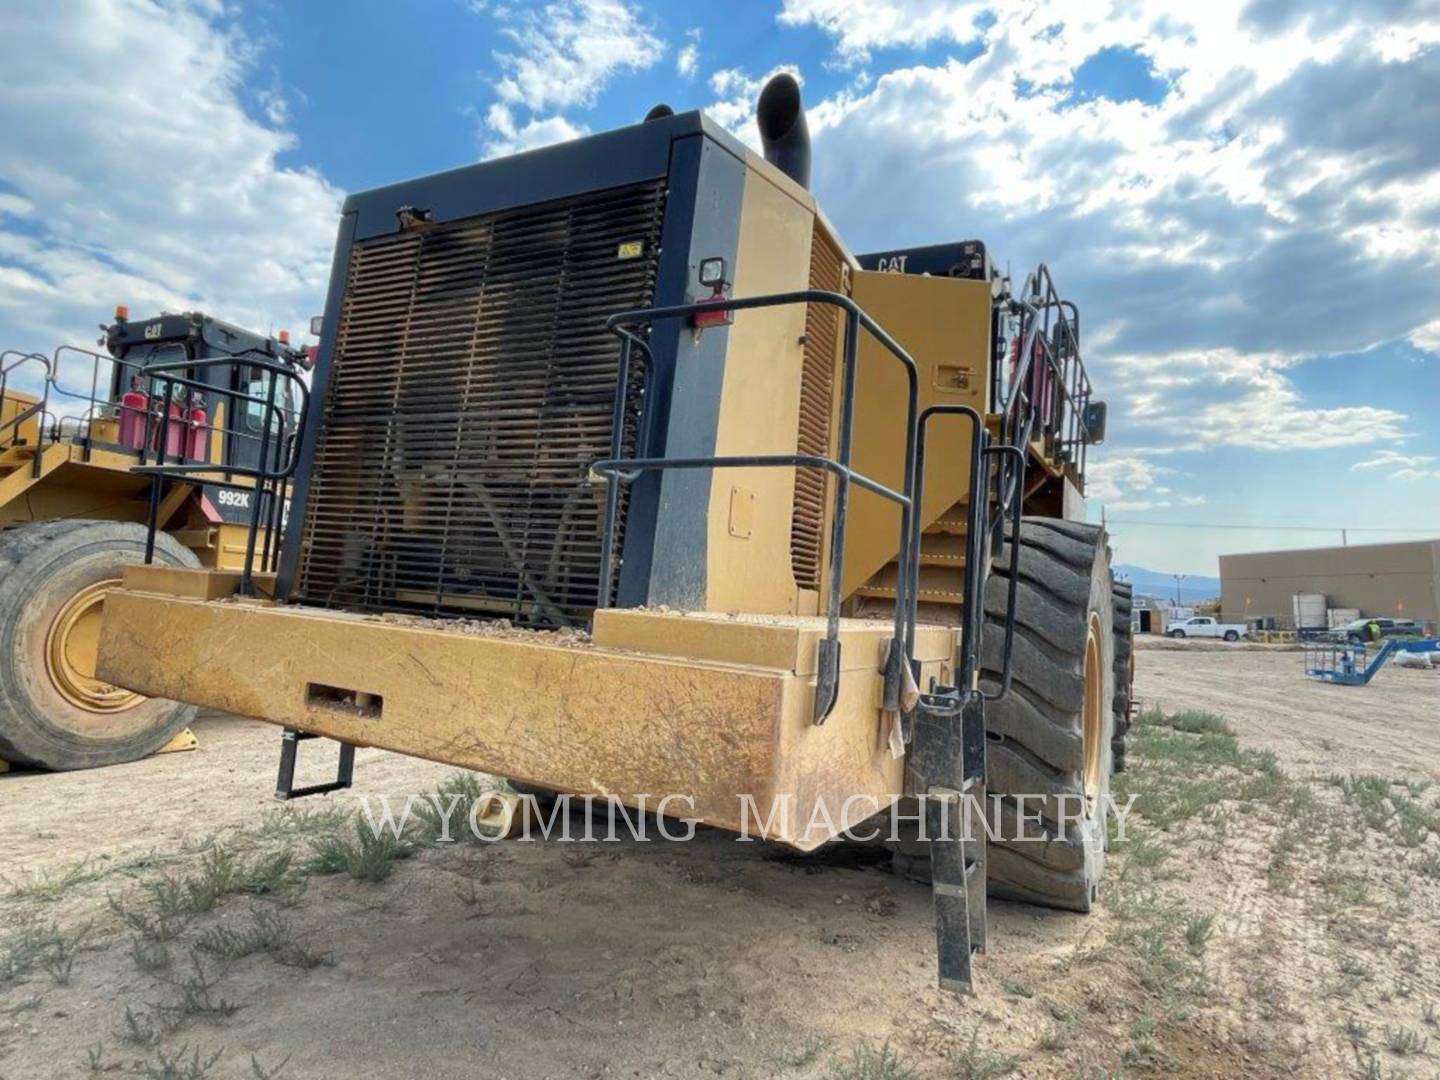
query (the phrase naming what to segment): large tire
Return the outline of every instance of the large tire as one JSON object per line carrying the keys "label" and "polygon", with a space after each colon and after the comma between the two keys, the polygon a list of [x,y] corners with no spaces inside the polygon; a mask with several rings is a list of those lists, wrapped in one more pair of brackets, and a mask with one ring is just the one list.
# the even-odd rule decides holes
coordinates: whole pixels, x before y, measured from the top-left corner
{"label": "large tire", "polygon": [[[1018,572],[1011,692],[986,707],[988,794],[1000,797],[1002,837],[991,842],[987,851],[989,891],[995,896],[1087,913],[1096,899],[1104,868],[1114,713],[1114,600],[1105,531],[1099,526],[1041,518],[1022,521],[1018,557],[1008,542],[1002,546],[986,586],[981,681],[987,691],[997,690],[1001,679],[1005,616],[1010,578]],[[1018,821],[1016,796],[1026,796],[1026,822]]]}
{"label": "large tire", "polygon": [[1114,631],[1114,725],[1112,739],[1112,754],[1113,770],[1118,773],[1126,770],[1126,746],[1132,704],[1135,665],[1132,617],[1133,601],[1133,587],[1130,583],[1116,582],[1112,584]]}
{"label": "large tire", "polygon": [[[144,698],[94,680],[93,650],[106,583],[118,581],[125,566],[143,562],[146,528],[133,523],[81,520],[67,520],[25,525],[0,533],[0,759],[55,770],[76,770],[136,760],[159,750],[192,720],[196,708],[166,700]],[[196,556],[172,537],[162,533],[156,537],[155,562],[180,567],[198,567]]]}

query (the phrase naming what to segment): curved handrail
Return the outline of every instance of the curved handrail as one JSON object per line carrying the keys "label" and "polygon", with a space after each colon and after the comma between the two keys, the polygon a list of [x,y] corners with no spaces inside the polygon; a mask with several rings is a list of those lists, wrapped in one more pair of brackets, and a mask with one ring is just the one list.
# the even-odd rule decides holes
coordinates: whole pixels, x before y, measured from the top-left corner
{"label": "curved handrail", "polygon": [[[1022,329],[1016,361],[1005,400],[1000,403],[1002,444],[1025,450],[1033,440],[1038,426],[1045,422],[1062,458],[1074,453],[1074,464],[1083,484],[1085,450],[1091,439],[1085,416],[1092,390],[1081,355],[1079,307],[1060,296],[1048,265],[1041,262],[1026,278],[1020,295],[1011,301],[1012,310],[1020,316]],[[1008,454],[1000,465],[1001,512],[996,519],[1004,519],[1012,500],[1023,497],[1024,468],[1010,463]],[[1037,389],[1043,382],[1045,401],[1037,399]]]}
{"label": "curved handrail", "polygon": [[[6,350],[0,353],[0,402],[5,399],[10,372],[26,363],[39,363],[46,371],[41,383],[46,389],[37,401],[17,410],[16,415],[0,424],[0,447],[19,434],[21,425],[36,415],[44,415],[48,402],[48,390],[52,376],[52,368],[49,358],[39,353],[26,353],[19,350]],[[5,363],[6,357],[15,357],[9,363]]]}
{"label": "curved handrail", "polygon": [[[253,467],[229,461],[216,465],[209,462],[164,462],[172,423],[185,421],[165,414],[156,448],[157,462],[153,466],[146,463],[143,448],[141,463],[130,472],[152,476],[145,562],[153,560],[162,482],[165,477],[186,477],[207,473],[224,473],[230,486],[240,487],[227,478],[237,476],[254,479],[245,554],[239,586],[241,594],[251,594],[258,531],[264,513],[269,515],[271,525],[266,534],[263,566],[271,565],[272,531],[283,515],[284,487],[298,467],[298,440],[286,433],[286,410],[275,403],[281,377],[299,388],[298,426],[308,414],[311,390],[291,368],[269,361],[232,356],[182,361],[146,366],[142,374],[150,380],[151,398],[158,384],[165,386],[161,401],[171,401],[176,385],[223,395],[228,401],[260,404],[266,417],[261,429],[259,454]],[[217,388],[177,373],[195,371],[220,366],[232,367],[240,363],[269,372],[264,399],[236,389]],[[273,434],[275,465],[270,467]]]}
{"label": "curved handrail", "polygon": [[[285,436],[287,409],[274,402],[276,378],[269,381],[267,398],[260,398],[238,390],[222,390],[187,377],[170,374],[175,371],[194,370],[242,363],[268,371],[274,376],[282,376],[299,388],[299,407],[292,412],[296,418],[307,415],[310,399],[310,390],[303,380],[283,364],[231,357],[181,361],[146,367],[143,374],[156,382],[163,382],[172,387],[177,385],[219,394],[230,400],[247,402],[263,406],[272,418],[257,438],[261,443],[260,466],[255,469],[230,463],[182,463],[164,464],[163,460],[152,466],[145,462],[131,470],[135,472],[178,474],[220,472],[251,477],[258,481],[286,480],[292,477],[298,465],[297,442]],[[264,467],[272,425],[277,429],[276,443],[287,447],[284,469],[269,470]],[[168,416],[161,425],[168,426]]]}
{"label": "curved handrail", "polygon": [[[849,296],[826,290],[808,289],[741,298],[725,298],[614,313],[606,321],[606,328],[621,338],[620,378],[617,386],[611,457],[604,464],[621,465],[622,423],[631,349],[637,344],[649,355],[645,340],[633,330],[664,320],[686,318],[701,312],[718,313],[800,304],[823,304],[841,309],[845,315],[840,422],[836,458],[801,461],[802,455],[759,455],[751,459],[638,459],[648,468],[732,467],[739,460],[755,466],[788,464],[791,457],[800,468],[824,468],[836,476],[831,534],[826,636],[818,645],[816,722],[823,722],[838,694],[839,636],[845,527],[851,482],[870,490],[877,490],[850,469],[860,329],[865,329],[905,370],[908,388],[904,454],[904,491],[898,495],[901,511],[894,640],[901,646],[892,650],[892,664],[912,660],[905,650],[911,644],[906,622],[910,607],[909,598],[914,472],[918,402],[918,365],[905,349]],[[599,607],[608,606],[614,572],[614,531],[618,502],[617,485],[612,483],[607,491]],[[897,495],[883,488],[888,498]]]}

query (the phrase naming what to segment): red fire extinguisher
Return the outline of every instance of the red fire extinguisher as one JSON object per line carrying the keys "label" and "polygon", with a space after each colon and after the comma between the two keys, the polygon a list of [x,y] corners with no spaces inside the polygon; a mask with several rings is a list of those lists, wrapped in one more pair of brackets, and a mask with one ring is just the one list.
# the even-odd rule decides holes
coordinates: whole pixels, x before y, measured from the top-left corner
{"label": "red fire extinguisher", "polygon": [[162,417],[157,401],[157,422],[159,429],[156,434],[156,444],[158,448],[163,437],[165,458],[172,460],[178,460],[185,445],[185,411],[180,402],[171,400]]}
{"label": "red fire extinguisher", "polygon": [[141,388],[141,377],[132,375],[131,387],[121,398],[119,425],[120,443],[124,446],[138,451],[145,445],[145,428],[148,405],[148,398]]}
{"label": "red fire extinguisher", "polygon": [[188,417],[189,425],[188,447],[186,456],[195,461],[208,461],[207,448],[207,415],[203,393],[196,392],[192,395]]}

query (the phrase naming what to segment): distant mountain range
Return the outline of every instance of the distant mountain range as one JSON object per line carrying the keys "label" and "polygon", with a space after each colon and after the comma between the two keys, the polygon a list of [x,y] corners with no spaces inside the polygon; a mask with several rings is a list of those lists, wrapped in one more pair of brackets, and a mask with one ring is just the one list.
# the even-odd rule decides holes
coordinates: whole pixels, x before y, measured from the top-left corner
{"label": "distant mountain range", "polygon": [[[1137,594],[1174,599],[1176,595],[1176,582],[1172,574],[1155,571],[1128,564],[1116,564],[1113,568],[1117,579],[1131,581]],[[1183,604],[1219,597],[1221,589],[1220,578],[1187,575],[1180,584],[1180,599]]]}

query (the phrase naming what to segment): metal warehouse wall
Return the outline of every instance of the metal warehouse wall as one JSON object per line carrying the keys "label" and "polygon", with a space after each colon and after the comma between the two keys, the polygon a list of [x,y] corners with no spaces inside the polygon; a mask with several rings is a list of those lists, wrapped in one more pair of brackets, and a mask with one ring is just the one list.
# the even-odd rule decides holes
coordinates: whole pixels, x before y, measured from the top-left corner
{"label": "metal warehouse wall", "polygon": [[1330,607],[1357,608],[1367,616],[1396,616],[1421,620],[1440,620],[1440,540],[1225,555],[1219,557],[1224,619],[1235,621],[1271,615],[1288,625],[1293,618],[1293,596],[1297,593],[1324,593]]}

